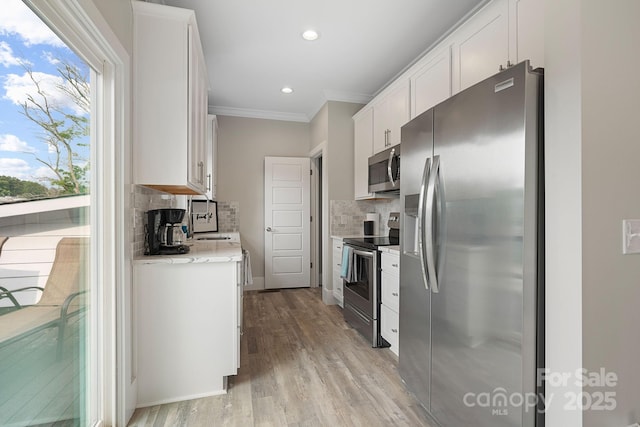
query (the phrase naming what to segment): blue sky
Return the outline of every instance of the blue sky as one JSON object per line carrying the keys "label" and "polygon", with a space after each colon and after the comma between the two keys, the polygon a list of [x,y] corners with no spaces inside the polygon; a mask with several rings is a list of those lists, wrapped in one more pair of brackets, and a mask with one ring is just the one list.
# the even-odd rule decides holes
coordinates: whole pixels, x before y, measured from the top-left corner
{"label": "blue sky", "polygon": [[[0,14],[0,175],[7,175],[27,180],[40,181],[44,177],[53,175],[35,157],[50,158],[48,146],[41,138],[42,133],[37,126],[21,114],[22,109],[20,105],[26,98],[26,93],[35,94],[34,86],[25,71],[23,64],[28,64],[42,87],[48,94],[48,100],[54,103],[67,111],[79,113],[75,104],[55,86],[62,82],[56,68],[60,60],[73,63],[87,71],[87,66],[36,16],[19,0],[2,0],[2,14]],[[88,160],[88,148],[80,155]]]}

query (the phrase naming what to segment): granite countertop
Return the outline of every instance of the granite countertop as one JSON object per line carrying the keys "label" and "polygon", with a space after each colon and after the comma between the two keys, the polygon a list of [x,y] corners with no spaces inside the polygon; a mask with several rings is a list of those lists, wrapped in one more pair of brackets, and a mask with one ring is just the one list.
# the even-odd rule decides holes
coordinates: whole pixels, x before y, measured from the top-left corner
{"label": "granite countertop", "polygon": [[395,254],[399,255],[399,245],[393,245],[391,246],[383,246],[378,248],[378,250],[382,252],[386,252]]}
{"label": "granite countertop", "polygon": [[362,234],[350,234],[348,235],[331,235],[330,237],[333,239],[357,238],[372,237],[386,237],[386,235],[379,234],[373,235],[366,235],[366,236]]}
{"label": "granite countertop", "polygon": [[186,244],[190,247],[190,252],[185,254],[142,256],[134,258],[134,264],[180,264],[203,263],[226,262],[237,262],[242,260],[242,247],[240,242],[226,241],[191,241]]}

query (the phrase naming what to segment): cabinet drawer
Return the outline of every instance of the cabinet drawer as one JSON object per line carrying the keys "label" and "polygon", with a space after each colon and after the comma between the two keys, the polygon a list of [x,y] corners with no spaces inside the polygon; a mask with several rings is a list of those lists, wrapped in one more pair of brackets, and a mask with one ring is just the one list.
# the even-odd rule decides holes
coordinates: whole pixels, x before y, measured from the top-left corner
{"label": "cabinet drawer", "polygon": [[381,334],[383,338],[391,344],[392,351],[397,354],[398,345],[399,341],[399,317],[397,313],[393,311],[383,304],[381,307]]}
{"label": "cabinet drawer", "polygon": [[383,252],[381,256],[382,271],[386,273],[394,276],[399,277],[399,256],[394,254]]}
{"label": "cabinet drawer", "polygon": [[333,269],[337,269],[339,271],[341,270],[342,260],[342,250],[338,251],[340,252],[334,251],[333,258]]}
{"label": "cabinet drawer", "polygon": [[381,299],[381,303],[385,305],[389,308],[393,310],[397,313],[399,312],[399,280],[398,276],[391,275],[383,271],[381,278],[382,282],[381,284],[382,292]]}
{"label": "cabinet drawer", "polygon": [[333,292],[332,290],[333,295],[339,303],[342,308],[343,304],[343,280],[340,276],[340,271],[334,269],[333,272]]}
{"label": "cabinet drawer", "polygon": [[341,240],[335,239],[333,241],[333,268],[336,269],[340,270],[341,268],[342,256],[342,249],[343,245]]}

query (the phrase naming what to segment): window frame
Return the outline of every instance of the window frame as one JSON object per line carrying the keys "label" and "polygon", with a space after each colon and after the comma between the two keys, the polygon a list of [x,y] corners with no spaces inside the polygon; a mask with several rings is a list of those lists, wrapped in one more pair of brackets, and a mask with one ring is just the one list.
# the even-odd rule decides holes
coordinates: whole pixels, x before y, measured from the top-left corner
{"label": "window frame", "polygon": [[92,288],[98,292],[92,292],[91,329],[90,354],[95,355],[89,369],[89,394],[87,402],[87,418],[92,425],[125,425],[132,410],[131,386],[135,384],[135,364],[131,353],[128,361],[125,352],[126,329],[132,327],[123,308],[131,289],[131,268],[130,221],[131,197],[130,148],[130,59],[129,54],[99,11],[91,0],[68,0],[60,3],[43,0],[23,0],[91,69],[92,104],[91,119],[91,206],[101,209],[90,209],[91,248],[91,272]]}

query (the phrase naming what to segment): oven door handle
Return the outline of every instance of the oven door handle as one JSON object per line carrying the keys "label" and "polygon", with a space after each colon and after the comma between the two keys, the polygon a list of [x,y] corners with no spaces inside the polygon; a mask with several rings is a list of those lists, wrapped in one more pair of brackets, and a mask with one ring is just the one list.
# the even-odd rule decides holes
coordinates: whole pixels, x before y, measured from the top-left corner
{"label": "oven door handle", "polygon": [[353,249],[353,253],[359,256],[365,257],[368,258],[372,258],[375,256],[375,252],[363,251],[355,249]]}

